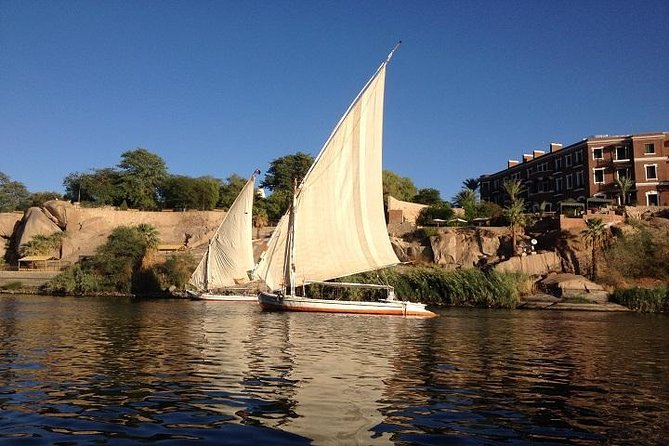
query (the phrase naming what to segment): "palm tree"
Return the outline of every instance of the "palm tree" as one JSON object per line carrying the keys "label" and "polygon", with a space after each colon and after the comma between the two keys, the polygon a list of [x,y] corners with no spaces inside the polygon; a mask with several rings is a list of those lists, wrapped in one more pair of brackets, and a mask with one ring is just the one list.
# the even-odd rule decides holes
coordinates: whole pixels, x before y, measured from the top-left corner
{"label": "palm tree", "polygon": [[601,247],[606,235],[606,227],[601,218],[593,218],[586,220],[586,228],[580,233],[591,246],[592,250],[592,269],[591,278],[595,280],[596,274],[596,258],[597,250]]}
{"label": "palm tree", "polygon": [[463,209],[465,213],[465,219],[471,222],[471,221],[476,215],[477,197],[475,191],[467,188],[464,188],[456,194],[453,198],[454,204]]}
{"label": "palm tree", "polygon": [[150,265],[154,263],[154,256],[158,248],[160,242],[158,230],[154,226],[145,223],[141,223],[134,228],[141,236],[145,243],[145,249],[144,254],[141,260],[141,264],[142,270],[146,270]]}
{"label": "palm tree", "polygon": [[523,187],[520,180],[507,180],[503,182],[503,187],[509,197],[510,201],[509,205],[505,208],[504,213],[505,217],[508,219],[512,237],[512,243],[513,255],[517,254],[517,231],[526,225],[524,209],[524,200],[519,196],[523,191]]}
{"label": "palm tree", "polygon": [[268,225],[269,221],[267,213],[265,209],[257,207],[259,208],[254,209],[253,220],[253,225],[256,229],[256,238],[260,238],[260,230]]}
{"label": "palm tree", "polygon": [[621,203],[624,207],[627,203],[630,190],[634,187],[634,181],[630,178],[626,176],[616,179],[615,182],[616,186],[620,189],[621,199]]}
{"label": "palm tree", "polygon": [[153,225],[142,223],[138,225],[137,224],[136,229],[145,241],[147,250],[156,250],[160,242],[159,233],[157,229]]}
{"label": "palm tree", "polygon": [[476,178],[469,178],[465,180],[464,180],[462,184],[467,189],[471,189],[469,190],[475,191],[479,188],[480,184],[480,179]]}
{"label": "palm tree", "polygon": [[48,236],[41,234],[37,234],[32,237],[31,240],[26,243],[22,246],[22,255],[32,256],[36,255],[40,256],[45,255],[49,255],[60,247],[63,236],[62,232],[57,232]]}

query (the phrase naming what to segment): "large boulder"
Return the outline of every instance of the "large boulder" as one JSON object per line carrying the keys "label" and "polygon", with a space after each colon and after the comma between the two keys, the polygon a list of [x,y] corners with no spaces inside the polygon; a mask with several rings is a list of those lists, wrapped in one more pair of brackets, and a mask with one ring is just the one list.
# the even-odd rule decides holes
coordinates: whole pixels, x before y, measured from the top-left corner
{"label": "large boulder", "polygon": [[435,263],[450,269],[471,267],[479,264],[482,259],[490,262],[495,260],[499,255],[502,244],[502,240],[505,236],[505,231],[498,232],[482,228],[448,228],[440,231],[437,235],[430,237],[430,241]]}
{"label": "large boulder", "polygon": [[568,273],[559,273],[555,274],[551,274],[541,281],[541,284],[544,289],[564,298],[573,297],[579,297],[599,303],[603,303],[607,301],[608,294],[602,286],[591,281],[580,275]]}
{"label": "large boulder", "polygon": [[30,241],[36,235],[40,235],[49,236],[55,233],[63,232],[62,231],[59,226],[55,223],[38,207],[31,207],[24,214],[21,224],[21,228],[18,235],[18,239],[17,248],[20,253],[21,247]]}
{"label": "large boulder", "polygon": [[68,229],[68,226],[78,225],[80,210],[67,201],[59,200],[51,200],[46,202],[42,205],[45,215],[63,230]]}
{"label": "large boulder", "polygon": [[562,272],[562,258],[555,252],[542,252],[536,254],[520,256],[515,256],[499,263],[495,266],[495,270],[502,272],[522,271],[530,275],[544,275],[553,272]]}
{"label": "large boulder", "polygon": [[20,222],[24,214],[18,213],[0,213],[0,238],[9,239],[11,238],[16,228],[18,222]]}
{"label": "large boulder", "polygon": [[8,247],[15,231],[18,226],[22,218],[22,214],[18,213],[0,213],[0,259],[5,259]]}

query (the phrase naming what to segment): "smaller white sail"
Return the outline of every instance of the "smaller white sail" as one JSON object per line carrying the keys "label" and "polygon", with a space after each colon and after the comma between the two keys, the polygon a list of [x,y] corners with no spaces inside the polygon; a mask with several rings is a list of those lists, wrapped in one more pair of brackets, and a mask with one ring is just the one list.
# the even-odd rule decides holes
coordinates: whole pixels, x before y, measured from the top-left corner
{"label": "smaller white sail", "polygon": [[248,272],[254,268],[254,260],[252,242],[252,210],[254,195],[255,173],[247,182],[233,203],[210,241],[206,252],[190,279],[189,283],[199,290],[206,291],[245,284],[249,282]]}

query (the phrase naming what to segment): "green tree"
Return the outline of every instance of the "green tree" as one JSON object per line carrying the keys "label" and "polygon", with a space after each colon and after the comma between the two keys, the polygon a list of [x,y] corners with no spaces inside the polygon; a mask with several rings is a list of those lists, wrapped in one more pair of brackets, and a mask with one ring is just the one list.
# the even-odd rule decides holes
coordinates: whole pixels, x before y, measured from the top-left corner
{"label": "green tree", "polygon": [[220,196],[220,181],[210,176],[203,177],[195,178],[195,189],[197,200],[196,208],[202,210],[211,210],[215,208]]}
{"label": "green tree", "polygon": [[87,203],[93,206],[118,205],[123,201],[123,193],[121,183],[121,176],[119,172],[112,168],[104,168],[102,169],[96,169],[89,173],[74,172],[67,175],[63,181],[63,185],[65,189],[65,199],[77,202]]}
{"label": "green tree", "polygon": [[138,148],[134,150],[124,152],[121,156],[121,162],[117,165],[121,170],[121,187],[125,198],[131,207],[148,210],[157,208],[158,196],[158,188],[167,176],[167,171],[165,163],[162,158],[154,154],[143,148]]}
{"label": "green tree", "polygon": [[254,201],[253,209],[254,215],[262,213],[267,216],[268,222],[277,223],[287,210],[291,197],[287,191],[280,190],[273,192],[268,198],[261,198],[257,197]]}
{"label": "green tree", "polygon": [[166,208],[183,210],[188,209],[196,209],[198,206],[198,194],[195,185],[194,179],[190,177],[178,175],[169,175],[159,187],[159,193],[162,205]]}
{"label": "green tree", "polygon": [[11,212],[17,210],[24,210],[28,208],[30,204],[30,194],[26,188],[22,183],[16,181],[12,181],[10,177],[0,171],[0,212]]}
{"label": "green tree", "polygon": [[524,201],[520,196],[523,191],[523,187],[520,180],[506,180],[503,184],[503,188],[509,197],[509,204],[505,207],[504,214],[509,222],[512,238],[512,245],[513,255],[517,254],[517,232],[524,227],[526,223],[525,214],[525,209]]}
{"label": "green tree", "polygon": [[147,235],[135,227],[121,226],[114,229],[109,236],[106,242],[97,249],[94,261],[94,269],[97,275],[101,277],[102,284],[107,288],[126,293],[130,292],[136,288],[137,283],[136,279],[141,269],[143,259],[147,250]]}
{"label": "green tree", "polygon": [[411,201],[417,194],[417,189],[412,180],[407,177],[402,177],[391,171],[387,170],[383,170],[382,174],[383,190],[383,197],[386,202],[389,195],[399,200],[406,201]]}
{"label": "green tree", "polygon": [[273,221],[277,221],[287,210],[293,197],[294,180],[299,185],[313,163],[314,159],[311,155],[300,152],[278,158],[272,161],[263,181],[260,183],[260,187],[267,188],[272,191],[271,195],[267,198],[264,204],[268,217]]}
{"label": "green tree", "polygon": [[235,173],[226,179],[226,181],[220,184],[219,193],[219,197],[217,205],[219,207],[226,208],[226,209],[230,207],[246,183],[248,181]]}
{"label": "green tree", "polygon": [[219,180],[212,177],[205,177],[195,178],[178,175],[169,175],[158,188],[161,203],[165,208],[210,210],[215,208],[219,198]]}
{"label": "green tree", "polygon": [[416,221],[417,224],[423,226],[428,225],[432,225],[435,219],[438,219],[448,221],[453,217],[454,213],[450,205],[442,202],[442,203],[430,205],[420,211],[419,215]]}
{"label": "green tree", "polygon": [[419,189],[416,195],[412,199],[413,202],[418,203],[430,205],[438,205],[443,203],[443,201],[438,190],[433,188],[426,188],[422,189]]}
{"label": "green tree", "polygon": [[630,177],[624,176],[616,179],[615,182],[616,187],[620,190],[621,203],[623,207],[628,203],[629,199],[629,193],[634,186],[634,182]]}
{"label": "green tree", "polygon": [[271,162],[264,179],[260,184],[260,187],[267,188],[273,192],[280,191],[289,192],[292,196],[294,180],[297,180],[298,186],[315,160],[311,155],[301,152],[295,154],[287,155],[276,159]]}
{"label": "green tree", "polygon": [[30,195],[30,205],[35,207],[44,204],[45,202],[58,199],[59,200],[63,198],[61,194],[54,192],[45,191],[43,192],[35,192]]}
{"label": "green tree", "polygon": [[591,278],[596,279],[597,265],[596,261],[597,259],[597,250],[601,248],[603,242],[606,236],[606,227],[601,218],[593,218],[586,220],[586,228],[581,233],[588,244],[590,244],[592,252],[592,267]]}

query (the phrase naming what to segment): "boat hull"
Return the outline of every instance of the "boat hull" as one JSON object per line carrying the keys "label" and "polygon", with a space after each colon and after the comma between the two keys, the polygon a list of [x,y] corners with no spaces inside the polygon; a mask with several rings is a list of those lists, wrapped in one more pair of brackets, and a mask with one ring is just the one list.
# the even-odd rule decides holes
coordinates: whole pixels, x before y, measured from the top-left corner
{"label": "boat hull", "polygon": [[231,294],[228,295],[212,293],[207,292],[201,293],[188,292],[190,298],[194,300],[216,301],[225,302],[250,302],[257,303],[258,299],[257,295]]}
{"label": "boat hull", "polygon": [[287,311],[361,314],[403,316],[422,317],[435,317],[436,314],[426,309],[424,304],[398,300],[390,301],[365,302],[359,301],[330,300],[307,298],[296,296],[281,296],[270,293],[261,292],[258,296],[258,301],[264,311]]}

